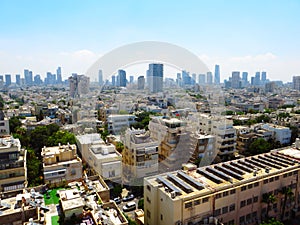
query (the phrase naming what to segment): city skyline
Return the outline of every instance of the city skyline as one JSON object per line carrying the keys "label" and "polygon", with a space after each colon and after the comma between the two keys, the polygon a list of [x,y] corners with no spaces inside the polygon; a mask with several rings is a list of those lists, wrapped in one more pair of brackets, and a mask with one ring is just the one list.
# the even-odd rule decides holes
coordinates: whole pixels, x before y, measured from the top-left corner
{"label": "city skyline", "polygon": [[[169,1],[159,2],[159,8],[155,1],[148,2],[126,1],[115,4],[93,1],[86,3],[78,1],[66,1],[62,3],[57,1],[47,1],[38,3],[31,1],[26,2],[11,1],[0,3],[3,12],[0,16],[1,26],[0,59],[1,63],[0,74],[19,74],[25,67],[39,74],[45,74],[60,65],[68,76],[73,73],[84,74],[94,61],[107,52],[122,45],[143,40],[155,40],[169,42],[183,47],[198,55],[213,73],[215,64],[221,65],[221,81],[230,75],[232,70],[246,71],[250,74],[260,71],[268,71],[270,79],[275,80],[292,81],[292,76],[299,75],[298,63],[300,46],[299,20],[297,16],[300,6],[299,1],[263,1],[229,1],[215,1],[211,2],[197,1],[192,1],[188,3],[174,4]],[[150,13],[154,7],[157,12],[155,19]],[[21,18],[13,15],[23,15]]]}

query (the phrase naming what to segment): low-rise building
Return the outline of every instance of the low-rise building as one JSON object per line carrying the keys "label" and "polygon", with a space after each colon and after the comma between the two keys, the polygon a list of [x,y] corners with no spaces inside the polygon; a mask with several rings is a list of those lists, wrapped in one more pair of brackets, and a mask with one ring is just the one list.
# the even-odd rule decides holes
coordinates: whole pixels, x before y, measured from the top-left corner
{"label": "low-rise building", "polygon": [[281,142],[279,143],[285,145],[290,144],[291,138],[291,130],[287,127],[277,125],[273,124],[263,124],[261,127],[264,129],[274,132],[274,136],[275,140]]}
{"label": "low-rise building", "polygon": [[122,155],[116,151],[114,144],[106,143],[101,139],[99,134],[93,134],[88,134],[76,136],[77,143],[82,156],[84,162],[88,164],[90,168],[105,179],[116,181],[120,181],[122,173]]}
{"label": "low-rise building", "polygon": [[[170,172],[150,177],[144,178],[144,198],[145,224],[148,225],[154,224],[158,225],[167,224],[183,225],[194,224],[209,224],[213,222],[228,225],[243,225],[248,224],[252,225],[257,224],[268,217],[280,218],[284,220],[300,215],[299,200],[299,174],[300,150],[293,148],[286,148],[255,156],[212,165],[188,171],[178,171]],[[272,204],[268,201],[269,196],[274,196],[275,200]],[[293,198],[286,197],[287,190],[291,191]]]}
{"label": "low-rise building", "polygon": [[82,163],[81,159],[77,155],[77,150],[76,145],[72,145],[68,144],[69,145],[62,145],[51,147],[46,147],[42,148],[42,152],[41,155],[43,159],[43,168],[44,182],[48,184],[59,184],[65,182],[69,182],[77,180],[82,178]]}
{"label": "low-rise building", "polygon": [[107,116],[107,121],[108,129],[109,133],[114,134],[120,134],[121,132],[126,130],[131,124],[135,123],[135,115],[127,114],[121,115],[113,114],[115,115],[111,115]]}

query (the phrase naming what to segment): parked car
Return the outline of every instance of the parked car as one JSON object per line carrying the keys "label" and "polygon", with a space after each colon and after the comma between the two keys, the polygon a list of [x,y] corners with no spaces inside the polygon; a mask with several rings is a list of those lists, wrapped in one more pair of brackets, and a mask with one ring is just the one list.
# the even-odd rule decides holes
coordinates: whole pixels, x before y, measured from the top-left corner
{"label": "parked car", "polygon": [[131,195],[128,195],[122,199],[124,201],[122,202],[130,201],[134,199],[134,195],[133,194],[129,194]]}
{"label": "parked car", "polygon": [[126,212],[131,211],[136,209],[136,203],[134,202],[127,202],[129,203],[125,203],[127,204],[123,206],[123,211]]}
{"label": "parked car", "polygon": [[116,204],[120,204],[121,202],[121,198],[119,197],[117,197],[112,200],[114,200]]}

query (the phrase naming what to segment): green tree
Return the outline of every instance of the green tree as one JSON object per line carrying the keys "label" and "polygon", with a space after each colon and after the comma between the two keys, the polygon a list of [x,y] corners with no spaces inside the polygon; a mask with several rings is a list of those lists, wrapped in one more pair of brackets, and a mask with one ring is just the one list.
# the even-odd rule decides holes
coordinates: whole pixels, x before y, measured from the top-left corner
{"label": "green tree", "polygon": [[17,128],[21,127],[22,124],[19,118],[17,117],[11,117],[9,120],[9,126],[10,132],[15,133]]}
{"label": "green tree", "polygon": [[122,153],[122,152],[124,148],[124,147],[123,143],[119,142],[117,142],[115,148],[116,146],[116,150],[120,153]]}
{"label": "green tree", "polygon": [[269,219],[269,211],[271,210],[272,206],[277,200],[274,194],[264,193],[266,194],[263,194],[262,202],[266,204],[267,204],[266,218]]}
{"label": "green tree", "polygon": [[282,188],[281,192],[284,196],[284,199],[281,212],[281,218],[280,216],[281,222],[284,218],[285,210],[286,207],[287,199],[291,199],[290,200],[293,198],[294,194],[291,188],[289,186],[288,188],[284,187],[285,188]]}
{"label": "green tree", "polygon": [[263,221],[263,222],[259,224],[261,225],[285,225],[283,223],[279,221],[274,218],[267,220],[268,221]]}
{"label": "green tree", "polygon": [[74,134],[67,131],[63,131],[59,130],[49,137],[48,136],[47,142],[47,146],[55,146],[59,145],[59,143],[63,145],[70,144],[76,144],[75,134],[74,136]]}
{"label": "green tree", "polygon": [[255,155],[268,152],[268,151],[272,149],[272,147],[270,143],[262,138],[258,138],[249,145],[249,154],[251,155]]}
{"label": "green tree", "polygon": [[34,150],[30,149],[28,149],[27,152],[27,174],[27,179],[29,183],[29,187],[37,186],[43,183],[42,175],[41,170],[42,172],[42,166],[41,162],[36,155]]}
{"label": "green tree", "polygon": [[138,209],[144,209],[144,198],[140,198],[142,199],[139,199],[138,204]]}

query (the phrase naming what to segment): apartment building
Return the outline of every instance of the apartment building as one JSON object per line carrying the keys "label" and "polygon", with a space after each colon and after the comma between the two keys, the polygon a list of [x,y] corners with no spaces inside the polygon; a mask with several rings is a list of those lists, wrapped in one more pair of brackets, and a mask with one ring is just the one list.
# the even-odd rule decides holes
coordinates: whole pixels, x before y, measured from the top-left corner
{"label": "apartment building", "polygon": [[263,124],[261,127],[266,130],[271,131],[275,134],[274,135],[275,140],[280,142],[280,144],[290,144],[291,138],[291,130],[287,127],[277,125],[267,123],[269,124]]}
{"label": "apartment building", "polygon": [[9,121],[4,115],[4,114],[2,110],[0,110],[0,135],[9,135],[10,132],[9,127]]}
{"label": "apartment building", "polygon": [[187,163],[192,156],[196,148],[197,144],[197,140],[193,137],[192,133],[186,129],[187,125],[185,121],[175,118],[161,117],[152,117],[148,127],[149,127],[150,134],[153,139],[158,141],[159,147],[158,151],[159,157],[159,171],[162,172],[176,170],[181,168],[183,163]]}
{"label": "apartment building", "polygon": [[109,133],[114,134],[120,134],[121,132],[126,130],[129,126],[135,122],[135,116],[130,114],[122,115],[118,115],[114,114],[116,115],[111,115],[107,116],[107,121],[108,129]]}
{"label": "apartment building", "polygon": [[82,163],[81,159],[77,155],[77,150],[76,145],[72,145],[68,144],[69,145],[62,145],[51,147],[46,147],[42,148],[41,155],[43,159],[43,168],[44,182],[47,184],[60,184],[64,182],[68,182],[77,180],[82,178]]}
{"label": "apartment building", "polygon": [[22,189],[27,186],[26,151],[27,150],[21,149],[21,145],[19,139],[16,139],[9,135],[0,137],[0,191],[3,192],[11,191],[15,190]]}
{"label": "apartment building", "polygon": [[128,128],[125,133],[126,134],[122,137],[122,141],[124,145],[124,149],[122,153],[123,171],[123,176],[122,176],[124,183],[131,183],[133,180],[156,174],[158,171],[158,142],[150,137],[150,133],[145,131],[144,129],[137,129],[131,128],[133,129]]}
{"label": "apartment building", "polygon": [[236,152],[236,132],[234,128],[233,127],[233,121],[226,118],[227,117],[219,116],[215,116],[207,114],[200,114],[199,117],[199,129],[200,133],[204,133],[214,135],[216,139],[216,147],[218,150],[218,155],[222,158],[232,158],[233,156]]}
{"label": "apartment building", "polygon": [[121,180],[122,172],[122,155],[116,151],[114,144],[106,143],[101,139],[99,134],[92,133],[94,134],[90,134],[80,135],[76,136],[77,144],[83,160],[85,162],[89,165],[90,169],[100,175],[105,179],[108,179],[116,182]]}
{"label": "apartment building", "polygon": [[[144,198],[145,224],[150,225],[154,224],[159,225],[169,225],[212,224],[237,225],[253,224],[258,224],[268,216],[286,219],[299,215],[299,173],[300,153],[299,149],[290,147],[255,156],[212,165],[188,171],[181,170],[144,178]],[[274,201],[268,201],[271,195],[274,197]],[[293,192],[288,195],[286,190]]]}

